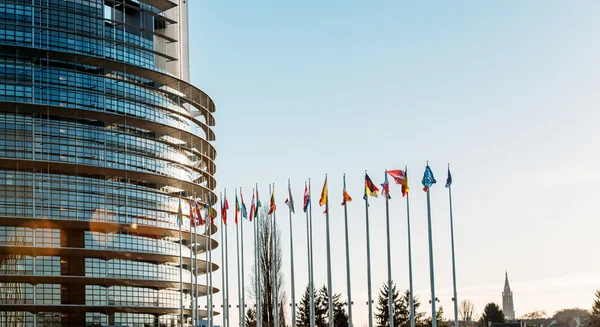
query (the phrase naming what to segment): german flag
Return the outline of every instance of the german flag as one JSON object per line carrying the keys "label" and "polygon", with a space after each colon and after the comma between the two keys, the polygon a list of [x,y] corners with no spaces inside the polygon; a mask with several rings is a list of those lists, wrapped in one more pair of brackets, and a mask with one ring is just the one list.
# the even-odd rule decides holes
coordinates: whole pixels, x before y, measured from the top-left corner
{"label": "german flag", "polygon": [[372,181],[369,176],[365,172],[365,193],[363,198],[366,200],[367,196],[371,196],[377,198],[379,194],[379,190]]}

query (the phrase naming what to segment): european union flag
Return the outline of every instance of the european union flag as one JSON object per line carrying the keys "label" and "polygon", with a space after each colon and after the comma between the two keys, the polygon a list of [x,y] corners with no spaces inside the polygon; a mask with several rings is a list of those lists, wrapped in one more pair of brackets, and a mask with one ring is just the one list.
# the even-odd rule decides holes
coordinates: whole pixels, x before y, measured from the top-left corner
{"label": "european union flag", "polygon": [[433,172],[432,171],[428,164],[427,164],[422,181],[423,186],[425,187],[423,189],[426,193],[432,185],[436,183]]}

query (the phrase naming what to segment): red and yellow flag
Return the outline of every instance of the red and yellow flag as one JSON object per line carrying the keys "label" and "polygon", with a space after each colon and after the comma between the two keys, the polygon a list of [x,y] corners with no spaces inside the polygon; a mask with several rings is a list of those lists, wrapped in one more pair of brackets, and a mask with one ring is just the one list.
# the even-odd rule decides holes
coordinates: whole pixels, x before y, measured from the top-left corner
{"label": "red and yellow flag", "polygon": [[401,186],[402,192],[402,196],[404,197],[408,194],[409,190],[410,189],[408,184],[407,169],[403,170],[405,171],[399,170],[388,170],[388,174],[394,178],[396,184],[400,184]]}
{"label": "red and yellow flag", "polygon": [[326,176],[322,191],[321,196],[319,201],[319,205],[321,206],[326,205],[326,207],[324,213],[328,212],[327,211],[328,196],[327,191],[327,178]]}

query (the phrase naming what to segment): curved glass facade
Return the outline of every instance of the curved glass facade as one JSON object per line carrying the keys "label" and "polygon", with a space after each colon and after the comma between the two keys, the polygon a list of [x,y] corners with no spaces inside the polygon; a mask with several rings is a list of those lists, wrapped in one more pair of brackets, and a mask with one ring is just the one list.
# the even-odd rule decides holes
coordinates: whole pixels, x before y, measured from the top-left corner
{"label": "curved glass facade", "polygon": [[[206,94],[189,83],[187,45],[187,3],[175,0],[0,0],[0,326],[180,326],[183,312],[184,324],[191,323],[194,288],[200,297],[206,295],[207,286],[194,287],[191,280],[209,270],[203,254],[191,259],[195,247],[204,252],[206,242],[217,245],[210,237],[217,227],[200,231],[197,239],[190,236],[189,200],[195,197],[200,205],[210,207],[216,203],[215,185],[214,104]],[[181,235],[178,217],[180,203],[184,217]]]}

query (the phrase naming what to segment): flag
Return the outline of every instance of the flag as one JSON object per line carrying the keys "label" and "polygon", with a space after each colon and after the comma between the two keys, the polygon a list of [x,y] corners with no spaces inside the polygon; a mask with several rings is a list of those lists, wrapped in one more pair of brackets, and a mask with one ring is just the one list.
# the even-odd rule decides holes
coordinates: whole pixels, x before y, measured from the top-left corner
{"label": "flag", "polygon": [[178,212],[177,219],[177,223],[180,228],[183,224],[183,215],[182,211],[181,198],[179,198]]}
{"label": "flag", "polygon": [[432,171],[428,164],[427,164],[422,181],[423,186],[424,186],[423,190],[426,192],[428,192],[430,187],[437,182],[436,181],[435,179]]}
{"label": "flag", "polygon": [[190,227],[194,227],[196,226],[197,218],[197,214],[193,199],[189,201],[190,209]]}
{"label": "flag", "polygon": [[388,170],[388,174],[393,177],[396,184],[401,184],[402,186],[402,196],[404,197],[408,194],[409,188],[408,183],[407,170],[404,171],[400,170]]}
{"label": "flag", "polygon": [[260,200],[259,197],[258,187],[256,190],[256,197],[257,201],[256,204],[256,208],[254,216],[258,219],[259,209],[262,205]]}
{"label": "flag", "polygon": [[235,223],[237,226],[238,222],[238,218],[240,211],[240,207],[238,197],[237,190],[235,193]]}
{"label": "flag", "polygon": [[347,194],[346,187],[346,180],[344,175],[343,195],[343,200],[341,204],[343,206],[345,206],[347,202],[351,202],[352,200],[352,199],[348,193]]}
{"label": "flag", "polygon": [[292,213],[295,213],[294,204],[291,191],[291,185],[292,184],[288,183],[288,190],[289,196],[288,194],[288,199],[286,199],[285,204],[288,205],[289,208]]}
{"label": "flag", "polygon": [[248,216],[247,209],[244,202],[243,195],[240,189],[241,206],[241,214],[243,218],[248,219]]}
{"label": "flag", "polygon": [[251,205],[250,212],[250,221],[252,221],[254,216],[256,212],[255,192],[254,190],[253,190]]}
{"label": "flag", "polygon": [[391,199],[390,193],[389,190],[389,183],[387,175],[387,169],[386,172],[384,174],[385,178],[384,183],[381,184],[382,188],[382,190],[381,194],[387,198],[385,199]]}
{"label": "flag", "polygon": [[211,224],[211,225],[215,223],[214,222],[215,217],[212,211],[210,206],[207,201],[207,203],[204,204],[205,209],[207,210],[207,214],[206,215],[210,218]]}
{"label": "flag", "polygon": [[369,176],[365,173],[365,193],[363,197],[366,201],[368,195],[369,196],[375,197],[377,198],[379,194],[379,190],[371,180]]}
{"label": "flag", "polygon": [[310,195],[308,187],[305,181],[305,188],[303,200],[303,211],[306,213],[308,209],[310,202]]}
{"label": "flag", "polygon": [[196,213],[196,217],[199,221],[199,223],[202,227],[205,223],[205,219],[203,219],[200,207],[196,201],[194,201],[195,209]]}
{"label": "flag", "polygon": [[268,214],[271,214],[275,212],[276,210],[275,198],[274,193],[274,185],[272,191],[272,192],[270,200],[270,205],[269,209]]}
{"label": "flag", "polygon": [[227,225],[227,211],[229,208],[228,201],[226,197],[226,193],[225,192],[224,201],[221,208],[221,214],[222,220],[225,225]]}
{"label": "flag", "polygon": [[326,177],[319,202],[320,207],[321,206],[326,205],[326,207],[324,213],[327,213],[327,204],[328,200],[327,187],[327,177]]}
{"label": "flag", "polygon": [[449,167],[448,168],[448,173],[445,187],[448,188],[451,186],[452,182],[452,178],[451,173]]}

